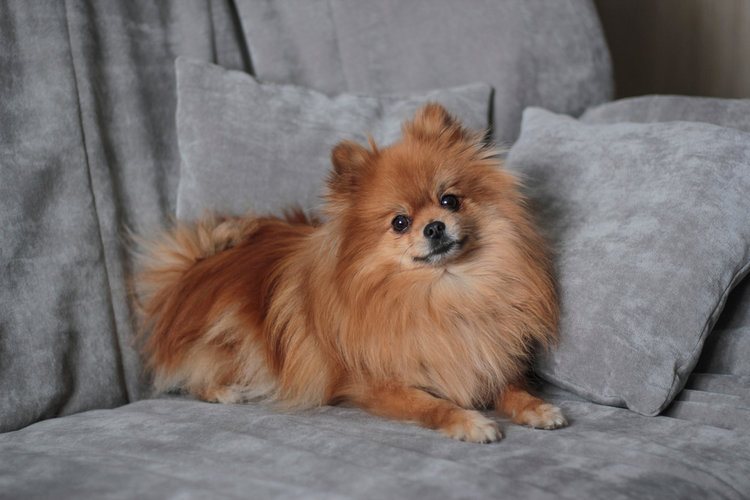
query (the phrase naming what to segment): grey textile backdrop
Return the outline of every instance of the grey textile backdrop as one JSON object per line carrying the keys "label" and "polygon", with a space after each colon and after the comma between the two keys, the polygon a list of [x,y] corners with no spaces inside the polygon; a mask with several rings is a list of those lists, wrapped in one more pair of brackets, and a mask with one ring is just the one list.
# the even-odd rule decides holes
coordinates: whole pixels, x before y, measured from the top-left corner
{"label": "grey textile backdrop", "polygon": [[[174,116],[175,108],[174,58],[181,55],[247,71],[255,61],[261,77],[279,75],[289,83],[317,86],[308,72],[333,83],[326,90],[392,91],[443,87],[483,80],[484,70],[498,77],[490,82],[502,95],[505,108],[495,108],[510,138],[526,103],[577,113],[611,95],[609,60],[591,2],[585,0],[433,2],[275,2],[271,0],[238,3],[237,12],[231,0],[130,0],[35,0],[31,2],[5,1],[0,6],[0,232],[0,431],[18,428],[40,419],[121,404],[146,395],[133,338],[133,320],[128,306],[126,280],[128,265],[123,238],[126,226],[140,232],[162,223],[174,213],[179,170]],[[279,47],[272,37],[263,45],[255,35],[290,39]],[[338,65],[330,43],[344,51]],[[244,42],[248,34],[255,44],[249,54]],[[339,22],[332,37],[331,12]]]}
{"label": "grey textile backdrop", "polygon": [[450,87],[484,81],[494,87],[494,117],[495,139],[508,146],[517,138],[523,108],[534,105],[557,112],[578,115],[589,106],[611,99],[612,89],[610,60],[595,9],[589,0],[376,0],[236,0],[237,7],[253,60],[254,71],[259,80],[304,85],[329,94],[347,91],[374,93],[400,93]]}
{"label": "grey textile backdrop", "polygon": [[236,38],[230,43],[235,24],[228,2],[191,0],[159,1],[33,1],[4,2],[0,7],[0,307],[0,431],[18,428],[42,418],[123,404],[143,395],[138,357],[132,345],[132,321],[126,298],[123,227],[137,228],[162,223],[174,210],[179,167],[174,124],[175,100],[173,60],[180,54],[241,69],[248,68]]}

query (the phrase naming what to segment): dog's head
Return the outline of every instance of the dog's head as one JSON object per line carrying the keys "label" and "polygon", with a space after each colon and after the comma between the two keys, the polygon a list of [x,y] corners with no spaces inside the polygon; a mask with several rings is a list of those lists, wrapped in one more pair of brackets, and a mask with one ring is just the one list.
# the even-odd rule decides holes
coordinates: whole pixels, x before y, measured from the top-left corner
{"label": "dog's head", "polygon": [[466,129],[439,104],[429,104],[419,109],[412,121],[404,123],[402,140],[381,150],[371,140],[368,148],[353,142],[342,142],[332,150],[333,169],[328,180],[327,214],[335,220],[343,256],[357,263],[358,268],[382,272],[421,270],[441,270],[472,257],[488,236],[496,237],[498,226],[519,201],[515,179],[503,170],[493,151],[484,143],[482,135]]}

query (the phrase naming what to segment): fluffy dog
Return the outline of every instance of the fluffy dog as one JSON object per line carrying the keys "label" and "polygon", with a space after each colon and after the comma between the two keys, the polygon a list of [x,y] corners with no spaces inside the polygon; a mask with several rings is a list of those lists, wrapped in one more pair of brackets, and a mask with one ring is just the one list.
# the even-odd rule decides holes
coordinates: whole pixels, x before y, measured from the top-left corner
{"label": "fluffy dog", "polygon": [[465,129],[438,104],[428,104],[403,126],[402,140],[384,149],[343,141],[332,150],[333,168],[328,179],[323,223],[307,219],[299,210],[284,217],[208,217],[192,225],[180,224],[145,247],[136,279],[148,363],[159,389],[179,387],[206,401],[229,403],[257,400],[273,401],[287,408],[302,408],[348,401],[376,415],[414,422],[456,439],[489,443],[503,437],[496,423],[475,410],[493,406],[516,423],[547,429],[562,427],[566,422],[559,409],[529,394],[523,385],[533,349],[550,347],[556,339],[558,307],[545,246],[528,213],[517,181],[477,133]]}

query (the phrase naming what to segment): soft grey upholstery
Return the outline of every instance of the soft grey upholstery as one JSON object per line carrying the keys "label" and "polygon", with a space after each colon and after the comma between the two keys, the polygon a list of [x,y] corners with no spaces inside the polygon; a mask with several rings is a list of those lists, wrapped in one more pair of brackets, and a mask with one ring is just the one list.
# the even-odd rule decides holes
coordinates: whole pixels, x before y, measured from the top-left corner
{"label": "soft grey upholstery", "polygon": [[651,95],[624,99],[589,108],[581,117],[582,121],[594,124],[608,124],[622,122],[651,123],[655,122],[682,121],[703,122],[750,132],[750,99],[729,99],[664,95]]}
{"label": "soft grey upholstery", "polygon": [[236,0],[237,6],[253,60],[253,69],[260,80],[303,85],[331,94],[347,91],[381,94],[400,93],[449,87],[484,81],[494,87],[494,134],[498,141],[509,147],[518,135],[521,113],[526,106],[538,106],[562,113],[579,114],[589,106],[609,100],[612,88],[610,62],[593,3],[586,0],[392,0]]}
{"label": "soft grey upholstery", "polygon": [[221,38],[232,32],[231,13],[227,2],[175,1],[38,1],[2,3],[0,14],[0,226],[0,431],[18,428],[40,419],[122,404],[141,396],[140,367],[132,336],[132,319],[126,297],[125,227],[137,229],[161,223],[174,213],[179,167],[174,121],[175,99],[173,61],[178,54],[206,60],[220,60],[231,67],[241,65],[242,58],[236,42],[233,49]]}
{"label": "soft grey upholstery", "polygon": [[578,499],[709,498],[743,499],[750,490],[750,428],[731,430],[664,417],[648,418],[626,410],[578,401],[563,394],[552,397],[562,405],[573,425],[557,431],[532,430],[503,422],[504,440],[488,445],[469,444],[445,438],[430,430],[370,416],[357,409],[326,407],[319,410],[295,414],[278,413],[257,405],[215,405],[182,399],[146,400],[113,410],[100,410],[43,422],[0,437],[0,497],[21,498],[41,496],[45,491],[58,498],[365,498],[481,498]]}

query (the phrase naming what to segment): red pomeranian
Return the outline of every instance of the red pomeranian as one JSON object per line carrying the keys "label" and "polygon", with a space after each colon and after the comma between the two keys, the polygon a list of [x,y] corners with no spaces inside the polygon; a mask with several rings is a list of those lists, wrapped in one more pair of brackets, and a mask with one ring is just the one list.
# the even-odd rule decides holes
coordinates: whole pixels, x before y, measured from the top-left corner
{"label": "red pomeranian", "polygon": [[560,410],[526,392],[524,382],[533,348],[546,348],[555,341],[558,307],[545,246],[528,213],[517,182],[478,134],[464,128],[438,104],[427,104],[403,128],[402,140],[384,149],[344,141],[333,149],[323,222],[310,221],[300,211],[285,217],[208,217],[193,225],[181,224],[145,247],[135,281],[145,335],[144,350],[158,389],[181,388],[203,400],[228,403],[262,400],[277,402],[287,408],[302,408],[348,401],[376,415],[418,423],[453,438],[474,442],[493,442],[503,437],[496,423],[474,409],[493,407],[516,423],[550,430],[567,424]]}

